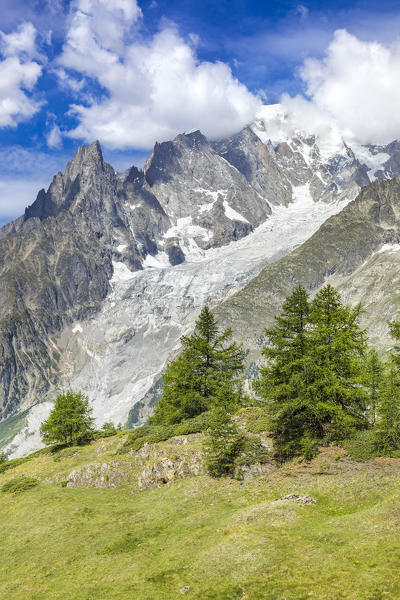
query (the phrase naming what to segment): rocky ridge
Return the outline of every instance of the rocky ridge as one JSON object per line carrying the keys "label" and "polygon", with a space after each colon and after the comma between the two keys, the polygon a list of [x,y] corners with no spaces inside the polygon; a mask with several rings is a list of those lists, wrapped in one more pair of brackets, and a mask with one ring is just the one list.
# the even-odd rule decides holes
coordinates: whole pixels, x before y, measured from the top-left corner
{"label": "rocky ridge", "polygon": [[[328,153],[319,139],[296,132],[294,136],[276,141],[269,139],[269,122],[263,119],[226,141],[209,143],[200,132],[182,134],[173,141],[157,144],[142,170],[134,167],[119,175],[103,159],[99,143],[81,147],[64,172],[56,175],[47,192],[42,190],[22,218],[5,227],[0,235],[1,320],[0,327],[0,395],[3,419],[30,407],[39,399],[45,399],[58,384],[82,388],[92,400],[98,422],[125,420],[130,408],[146,394],[184,332],[190,329],[199,309],[205,303],[215,306],[244,286],[267,264],[290,252],[313,234],[329,215],[337,213],[374,178],[388,178],[400,171],[398,144],[355,152],[343,142]],[[25,432],[34,445],[38,443],[30,434],[50,405],[35,405]],[[24,439],[18,438],[12,446],[21,446]]]}

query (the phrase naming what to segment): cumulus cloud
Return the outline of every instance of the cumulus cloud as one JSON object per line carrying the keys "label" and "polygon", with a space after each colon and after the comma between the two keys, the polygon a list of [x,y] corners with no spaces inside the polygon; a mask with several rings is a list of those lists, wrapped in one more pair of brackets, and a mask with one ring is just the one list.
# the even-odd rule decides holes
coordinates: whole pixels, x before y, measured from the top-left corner
{"label": "cumulus cloud", "polygon": [[35,86],[42,72],[42,66],[32,58],[39,57],[35,43],[36,31],[31,23],[23,23],[16,32],[8,34],[0,32],[0,53],[2,57],[0,61],[0,127],[16,126],[18,122],[28,119],[39,110],[41,103],[37,101],[29,94]]}
{"label": "cumulus cloud", "polygon": [[388,46],[375,42],[363,41],[343,30],[337,30],[322,60],[311,58],[305,61],[300,71],[300,75],[305,84],[307,99],[302,96],[290,97],[286,95],[282,99],[283,106],[300,128],[317,133],[332,128],[341,132],[345,139],[363,144],[371,143],[384,144],[400,137],[400,113],[398,109],[400,102],[400,43]]}
{"label": "cumulus cloud", "polygon": [[63,68],[96,81],[104,92],[101,97],[86,104],[73,104],[70,111],[78,118],[79,125],[68,134],[72,137],[91,141],[97,137],[110,148],[150,148],[156,140],[167,140],[181,132],[199,128],[209,137],[215,139],[234,133],[253,119],[260,101],[233,76],[229,66],[221,62],[202,62],[197,59],[193,42],[184,41],[172,24],[167,25],[149,40],[141,41],[137,33],[132,41],[132,33],[141,18],[141,11],[134,0],[75,0],[65,44],[59,62]]}
{"label": "cumulus cloud", "polygon": [[62,143],[62,136],[61,131],[58,125],[54,124],[49,131],[46,136],[47,145],[51,148],[57,148],[61,147]]}

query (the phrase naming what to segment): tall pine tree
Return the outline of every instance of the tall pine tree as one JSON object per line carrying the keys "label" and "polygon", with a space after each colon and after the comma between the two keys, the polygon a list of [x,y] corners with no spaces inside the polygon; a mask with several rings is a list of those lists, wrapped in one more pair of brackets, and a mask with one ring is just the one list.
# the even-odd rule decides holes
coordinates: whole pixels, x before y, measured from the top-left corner
{"label": "tall pine tree", "polygon": [[360,304],[353,308],[343,305],[340,295],[331,285],[327,285],[317,293],[310,307],[310,347],[314,368],[314,379],[310,391],[315,401],[318,413],[323,424],[324,435],[333,441],[347,436],[355,429],[367,427],[368,423],[366,418],[367,394],[363,382],[363,364],[367,348],[365,331],[359,328],[359,318],[363,310]]}
{"label": "tall pine tree", "polygon": [[229,411],[237,405],[241,397],[241,376],[243,369],[244,352],[241,347],[232,341],[232,329],[227,329],[221,333],[215,317],[208,307],[204,307],[196,323],[194,333],[190,336],[183,336],[181,340],[183,349],[180,355],[173,361],[168,364],[163,374],[163,393],[151,420],[151,424],[172,424],[197,415],[216,406],[222,406]]}
{"label": "tall pine tree", "polygon": [[310,308],[307,291],[301,286],[297,286],[284,303],[280,315],[275,318],[275,326],[265,331],[270,345],[264,349],[263,354],[267,360],[267,364],[261,371],[261,378],[255,385],[257,391],[267,403],[277,453],[283,458],[291,456],[300,452],[303,438],[309,436],[315,437],[319,428],[318,422],[313,416],[313,402],[308,392],[312,379],[312,365],[310,361],[309,336],[308,330]]}
{"label": "tall pine tree", "polygon": [[270,345],[263,352],[268,361],[261,373],[261,377],[256,387],[261,396],[267,402],[276,451],[283,458],[301,454],[311,455],[316,441],[326,439],[337,439],[346,435],[356,428],[366,427],[367,423],[364,413],[366,405],[366,392],[362,385],[362,362],[366,347],[365,334],[360,329],[358,323],[361,307],[350,308],[343,305],[339,293],[329,285],[320,290],[310,305],[306,290],[299,285],[283,304],[281,313],[275,320],[275,326],[266,331]]}

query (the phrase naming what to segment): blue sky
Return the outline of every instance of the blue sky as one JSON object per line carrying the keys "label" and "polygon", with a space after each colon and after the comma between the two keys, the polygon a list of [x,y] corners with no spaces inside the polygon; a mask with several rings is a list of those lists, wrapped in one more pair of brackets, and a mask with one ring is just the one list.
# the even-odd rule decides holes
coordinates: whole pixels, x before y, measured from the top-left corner
{"label": "blue sky", "polygon": [[[156,140],[168,139],[180,132],[198,127],[210,137],[222,137],[238,130],[253,118],[260,103],[276,103],[286,94],[287,105],[298,114],[304,109],[301,98],[306,97],[307,106],[335,123],[361,142],[380,142],[400,136],[400,123],[389,121],[386,114],[398,105],[398,87],[400,13],[399,2],[313,2],[226,0],[23,0],[2,0],[0,25],[0,224],[10,220],[22,212],[24,206],[34,200],[39,187],[48,185],[54,172],[63,169],[80,143],[100,139],[106,159],[120,171],[132,163],[141,164]],[[379,88],[357,122],[358,106],[368,92],[368,84]],[[354,85],[351,69],[358,75],[361,64],[366,75]],[[393,78],[393,87],[386,83]],[[334,33],[346,29],[346,34]]]}

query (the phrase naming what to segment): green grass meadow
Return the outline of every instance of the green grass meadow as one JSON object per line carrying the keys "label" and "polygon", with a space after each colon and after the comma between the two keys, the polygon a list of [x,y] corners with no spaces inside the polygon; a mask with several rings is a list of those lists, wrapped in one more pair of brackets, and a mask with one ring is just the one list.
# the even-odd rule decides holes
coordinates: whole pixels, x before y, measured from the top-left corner
{"label": "green grass meadow", "polygon": [[[129,484],[110,489],[65,487],[53,481],[58,470],[61,474],[100,457],[104,462],[114,457],[118,438],[109,438],[65,454],[63,461],[46,453],[0,475],[0,485],[20,475],[39,477],[40,485],[19,493],[0,492],[0,536],[1,542],[0,597],[5,600],[167,600],[184,597],[199,600],[307,600],[375,600],[400,598],[400,459],[375,459],[362,463],[352,462],[341,448],[327,448],[310,463],[292,462],[249,481],[226,479],[215,480],[207,476],[192,477],[142,492],[133,490]],[[304,506],[280,498],[291,493],[313,496],[317,504]]]}

